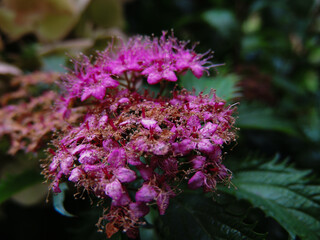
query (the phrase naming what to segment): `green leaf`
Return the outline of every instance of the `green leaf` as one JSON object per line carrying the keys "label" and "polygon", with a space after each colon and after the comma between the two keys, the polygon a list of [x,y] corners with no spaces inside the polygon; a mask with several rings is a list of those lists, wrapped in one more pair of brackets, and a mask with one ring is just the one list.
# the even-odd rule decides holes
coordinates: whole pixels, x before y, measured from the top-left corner
{"label": "green leaf", "polygon": [[303,80],[302,85],[302,86],[310,92],[315,93],[316,93],[319,88],[319,78],[318,73],[314,70],[307,70],[309,71],[305,71],[302,77]]}
{"label": "green leaf", "polygon": [[154,227],[154,226],[156,222],[159,217],[159,211],[153,208],[150,208],[150,211],[144,218],[147,224],[139,228],[140,239],[143,240],[150,240],[148,239],[158,240],[160,239],[158,235],[157,234],[156,230]]}
{"label": "green leaf", "polygon": [[63,183],[59,185],[61,192],[53,196],[53,203],[54,209],[62,215],[68,217],[74,217],[74,215],[68,212],[64,207],[65,191],[68,190],[68,187],[66,183]]}
{"label": "green leaf", "polygon": [[243,129],[250,129],[269,130],[282,132],[291,135],[299,135],[295,128],[293,124],[289,121],[285,119],[279,117],[275,115],[273,109],[264,107],[260,107],[244,104],[246,103],[241,103],[238,109],[239,113],[239,117],[237,120],[237,126]]}
{"label": "green leaf", "polygon": [[246,19],[242,25],[242,28],[243,32],[247,34],[252,33],[258,31],[261,27],[261,16],[256,12],[249,16],[247,20]]}
{"label": "green leaf", "polygon": [[312,107],[309,111],[309,113],[304,115],[303,119],[301,119],[301,122],[302,130],[305,136],[310,140],[316,143],[320,141],[320,109],[316,107]]}
{"label": "green leaf", "polygon": [[173,200],[168,209],[165,215],[160,218],[161,223],[160,226],[161,233],[164,235],[164,239],[182,239],[186,240],[201,239],[205,240],[210,239],[253,239],[257,240],[261,239],[265,239],[265,235],[256,233],[252,230],[253,226],[243,223],[243,217],[229,211],[228,210],[228,206],[219,202],[217,195],[214,202],[211,198],[207,198],[200,194],[185,194],[184,196],[180,196]]}
{"label": "green leaf", "polygon": [[238,28],[238,24],[236,19],[234,15],[231,11],[223,9],[218,9],[216,10],[210,10],[205,12],[202,16],[203,20],[218,31],[223,37],[230,37],[230,35],[232,35],[236,32]]}
{"label": "green leaf", "polygon": [[37,184],[43,181],[43,176],[40,175],[38,171],[32,170],[28,170],[18,175],[12,175],[0,180],[0,204],[10,198],[15,194],[29,187]]}
{"label": "green leaf", "polygon": [[271,161],[266,163],[262,163],[258,161],[249,161],[254,162],[237,171],[234,176],[233,183],[237,189],[231,188],[222,188],[221,190],[235,196],[239,199],[246,199],[254,206],[263,210],[266,215],[273,218],[287,230],[292,240],[297,236],[304,240],[316,240],[320,238],[320,185],[311,185],[307,179],[311,172],[308,170],[298,170],[285,163],[287,162],[278,163],[278,156]]}
{"label": "green leaf", "polygon": [[314,64],[315,64],[315,65],[320,63],[320,47],[313,49],[310,53],[309,58],[309,62],[310,62]]}
{"label": "green leaf", "polygon": [[216,95],[224,100],[229,101],[241,95],[239,93],[240,89],[237,85],[239,78],[236,74],[230,74],[223,76],[219,76],[212,78],[205,78],[197,79],[191,72],[187,72],[187,74],[182,77],[180,83],[181,87],[183,87],[190,91],[195,90],[198,95],[201,91],[205,94],[209,94],[212,88],[216,90]]}

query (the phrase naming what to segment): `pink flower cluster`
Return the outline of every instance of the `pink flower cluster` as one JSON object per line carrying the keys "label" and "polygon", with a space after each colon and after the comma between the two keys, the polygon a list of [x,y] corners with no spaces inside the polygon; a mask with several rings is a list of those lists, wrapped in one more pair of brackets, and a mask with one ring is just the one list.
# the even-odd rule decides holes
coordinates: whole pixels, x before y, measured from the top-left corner
{"label": "pink flower cluster", "polygon": [[193,49],[187,49],[187,42],[178,41],[174,36],[166,37],[165,31],[160,38],[151,38],[138,36],[130,39],[126,43],[122,43],[120,47],[115,47],[111,45],[103,52],[99,53],[94,64],[91,64],[91,59],[83,55],[81,61],[75,61],[75,66],[73,74],[68,75],[65,80],[65,86],[68,92],[70,98],[80,98],[82,102],[92,96],[99,100],[103,99],[106,93],[106,89],[118,87],[120,85],[124,86],[130,90],[136,90],[136,86],[146,77],[148,84],[156,84],[164,80],[174,82],[178,80],[177,75],[190,69],[197,78],[202,77],[204,71],[213,66],[207,60],[211,57],[206,54],[196,54]]}
{"label": "pink flower cluster", "polygon": [[[57,98],[59,98],[59,94],[51,90],[44,88],[39,96],[34,96],[34,90],[44,86],[49,88],[53,86],[54,82],[58,80],[60,74],[52,73],[35,72],[27,75],[18,76],[11,80],[11,87],[13,91],[0,96],[0,139],[4,136],[9,137],[11,143],[8,152],[9,154],[14,155],[19,151],[30,152],[35,152],[42,148],[46,148],[46,143],[49,139],[49,137],[55,129],[63,129],[66,124],[63,118],[63,111],[52,111],[53,105]],[[71,123],[77,122],[83,114],[80,108],[74,108],[68,122]]]}
{"label": "pink flower cluster", "polygon": [[214,191],[218,182],[228,182],[231,174],[222,163],[222,146],[236,139],[233,128],[234,120],[232,116],[233,109],[216,96],[201,95],[197,96],[184,90],[171,92],[173,96],[152,98],[148,93],[140,94],[136,91],[137,84],[145,78],[151,85],[163,80],[177,81],[177,75],[189,69],[198,77],[202,76],[207,60],[202,60],[203,55],[199,55],[186,48],[186,43],[179,42],[173,37],[166,38],[164,34],[160,39],[153,39],[137,37],[131,39],[116,51],[109,48],[104,52],[99,54],[97,61],[91,64],[87,57],[83,57],[83,62],[76,63],[74,72],[65,77],[64,84],[67,90],[65,99],[71,109],[75,99],[80,99],[77,104],[86,103],[87,113],[79,125],[69,127],[67,131],[60,133],[60,137],[54,141],[55,151],[50,150],[52,157],[43,171],[51,182],[51,188],[56,193],[60,192],[59,184],[67,179],[78,187],[92,193],[99,198],[112,200],[108,213],[102,218],[107,221],[106,230],[108,238],[121,229],[130,237],[136,237],[141,220],[149,211],[151,204],[156,204],[160,214],[165,214],[171,198],[175,197],[182,189],[181,185],[185,180],[190,189],[202,188],[206,191]]}

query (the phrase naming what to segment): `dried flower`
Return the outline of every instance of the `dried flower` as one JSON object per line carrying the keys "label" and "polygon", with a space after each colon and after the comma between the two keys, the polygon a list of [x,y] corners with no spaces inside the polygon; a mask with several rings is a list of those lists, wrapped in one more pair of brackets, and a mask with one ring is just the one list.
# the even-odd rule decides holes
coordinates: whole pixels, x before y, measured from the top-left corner
{"label": "dried flower", "polygon": [[[12,87],[16,88],[16,90],[0,97],[0,102],[3,106],[0,110],[0,137],[5,136],[10,137],[11,145],[8,153],[14,155],[20,150],[27,152],[34,152],[40,147],[47,147],[42,144],[46,141],[45,140],[49,141],[48,134],[61,129],[65,128],[68,124],[63,118],[63,112],[59,109],[53,112],[54,105],[59,97],[59,94],[49,89],[53,87],[54,82],[58,80],[59,74],[53,73],[42,73],[39,72],[31,74],[17,77],[12,81]],[[82,115],[81,108],[76,108],[72,110],[73,114],[68,120],[69,123],[77,121]],[[40,89],[37,93],[36,89]]]}

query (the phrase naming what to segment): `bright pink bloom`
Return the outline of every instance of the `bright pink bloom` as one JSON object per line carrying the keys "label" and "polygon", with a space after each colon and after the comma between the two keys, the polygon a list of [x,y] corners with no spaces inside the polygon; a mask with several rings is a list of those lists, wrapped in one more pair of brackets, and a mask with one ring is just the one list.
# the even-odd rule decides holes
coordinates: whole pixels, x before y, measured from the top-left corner
{"label": "bright pink bloom", "polygon": [[[65,116],[66,120],[73,117],[73,106],[81,106],[83,114],[77,117],[79,123],[70,125],[61,131],[61,137],[54,142],[56,150],[53,154],[52,160],[45,169],[54,192],[60,192],[59,183],[66,179],[94,194],[101,199],[113,199],[105,219],[109,221],[106,227],[111,229],[110,237],[118,229],[126,231],[128,236],[133,237],[137,235],[137,226],[141,224],[139,219],[148,213],[150,204],[156,204],[160,214],[165,214],[170,201],[181,188],[181,183],[187,180],[189,188],[194,189],[202,187],[204,191],[215,191],[217,183],[230,179],[230,173],[222,164],[222,145],[235,140],[233,129],[234,120],[232,116],[233,109],[227,107],[225,102],[215,96],[202,95],[196,96],[184,90],[172,92],[172,97],[152,96],[147,91],[142,95],[136,89],[145,80],[150,84],[160,84],[161,88],[165,86],[162,81],[176,82],[179,76],[189,70],[199,79],[211,66],[207,54],[197,54],[193,48],[188,49],[186,42],[179,41],[173,36],[164,33],[160,38],[134,37],[116,47],[111,45],[94,60],[84,56],[75,63],[74,71],[64,77],[63,85],[66,91],[65,96],[60,100],[65,103],[60,110]],[[129,197],[135,195],[135,202]]]}

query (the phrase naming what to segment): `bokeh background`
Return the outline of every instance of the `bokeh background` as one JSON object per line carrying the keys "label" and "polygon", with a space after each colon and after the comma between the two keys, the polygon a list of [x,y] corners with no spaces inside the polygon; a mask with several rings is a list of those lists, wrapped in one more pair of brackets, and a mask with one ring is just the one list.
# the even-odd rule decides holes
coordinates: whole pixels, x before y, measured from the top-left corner
{"label": "bokeh background", "polygon": [[[249,158],[272,158],[277,154],[279,159],[286,159],[300,170],[313,169],[314,181],[318,183],[320,172],[320,92],[319,87],[320,55],[320,0],[293,1],[283,0],[160,0],[6,0],[1,0],[0,5],[0,96],[13,90],[12,81],[18,75],[35,72],[66,72],[65,67],[70,67],[69,58],[77,55],[81,52],[85,54],[94,54],[96,50],[103,50],[110,41],[114,41],[114,35],[125,39],[135,34],[160,36],[163,30],[172,31],[179,39],[190,40],[190,45],[197,43],[196,52],[214,51],[213,63],[222,64],[205,79],[198,80],[187,74],[183,80],[184,86],[199,91],[217,88],[221,97],[230,97],[230,103],[239,103],[237,113],[238,140],[235,146],[230,147],[225,164],[232,169],[234,162],[244,161]],[[54,209],[51,198],[47,191],[47,185],[40,183],[21,191],[18,185],[13,191],[19,192],[0,205],[0,239],[105,239],[104,235],[96,232],[95,224],[102,211],[90,206],[90,199],[80,200],[73,200],[71,192],[65,199],[65,208],[72,213],[78,213],[78,217],[69,218],[60,214]],[[8,138],[0,138],[0,178],[10,182],[9,176],[22,173],[21,180],[28,179],[33,183],[40,180],[25,170],[40,171],[39,161],[43,153],[33,154],[17,153],[13,156],[7,153],[9,146]],[[257,221],[256,231],[269,233],[268,239],[288,239],[288,234],[276,221],[268,217],[259,209],[253,209],[251,222]],[[0,182],[0,190],[6,189],[4,184]]]}

